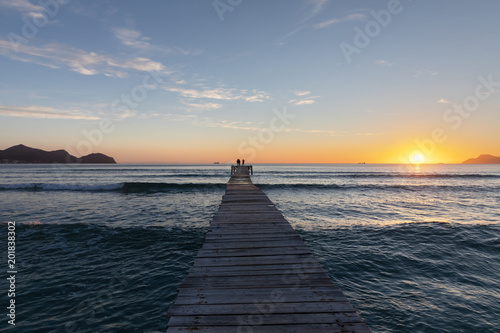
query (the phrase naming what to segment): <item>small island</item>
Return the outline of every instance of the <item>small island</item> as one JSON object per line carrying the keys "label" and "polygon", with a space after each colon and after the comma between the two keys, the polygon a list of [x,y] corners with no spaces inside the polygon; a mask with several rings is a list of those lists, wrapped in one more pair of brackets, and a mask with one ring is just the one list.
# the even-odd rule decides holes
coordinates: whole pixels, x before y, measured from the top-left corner
{"label": "small island", "polygon": [[70,154],[64,150],[46,151],[30,147],[20,144],[4,150],[0,150],[0,164],[16,164],[39,163],[61,163],[65,164],[70,163],[86,163],[99,164],[103,163],[110,164],[116,164],[114,158],[108,156],[100,153],[94,153],[78,158]]}
{"label": "small island", "polygon": [[462,162],[462,164],[500,164],[500,157],[495,156],[487,154],[482,154],[484,155],[481,155],[476,158],[472,158],[465,160],[467,161]]}

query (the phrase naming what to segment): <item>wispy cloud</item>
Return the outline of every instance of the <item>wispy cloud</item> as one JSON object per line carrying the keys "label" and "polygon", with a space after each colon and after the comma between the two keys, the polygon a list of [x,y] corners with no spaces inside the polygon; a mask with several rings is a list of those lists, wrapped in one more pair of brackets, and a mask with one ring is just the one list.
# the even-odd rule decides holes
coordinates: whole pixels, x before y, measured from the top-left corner
{"label": "wispy cloud", "polygon": [[289,38],[302,30],[308,26],[306,25],[302,25],[294,29],[288,33],[279,38],[275,43],[278,45],[285,45],[285,40]]}
{"label": "wispy cloud", "polygon": [[374,62],[374,64],[385,67],[390,67],[394,65],[395,64],[388,61],[384,60],[378,60]]}
{"label": "wispy cloud", "polygon": [[307,96],[311,94],[310,93],[309,91],[297,91],[293,93],[298,96],[304,98],[298,99],[293,99],[288,102],[288,103],[293,104],[298,106],[303,105],[308,105],[313,104],[317,101],[315,100],[321,96]]}
{"label": "wispy cloud", "polygon": [[278,39],[274,44],[281,45],[286,45],[285,41],[293,36],[299,32],[307,28],[314,28],[318,29],[325,28],[334,24],[346,21],[359,20],[364,20],[367,16],[364,14],[358,13],[354,13],[347,15],[344,17],[329,20],[316,24],[308,23],[311,19],[322,13],[324,8],[333,1],[329,0],[307,0],[301,11],[303,16],[296,25],[296,27]]}
{"label": "wispy cloud", "polygon": [[0,0],[0,7],[9,8],[20,12],[24,14],[28,14],[34,16],[39,16],[42,11],[46,10],[41,6],[32,4],[29,0]]}
{"label": "wispy cloud", "polygon": [[296,100],[289,101],[289,103],[292,103],[296,105],[306,105],[313,104],[317,101],[309,99],[308,99],[304,100],[300,100],[296,101]]}
{"label": "wispy cloud", "polygon": [[77,108],[61,109],[56,108],[52,107],[40,106],[8,106],[0,104],[0,116],[22,117],[27,118],[63,119],[92,120],[101,119],[94,115],[90,111]]}
{"label": "wispy cloud", "polygon": [[41,47],[21,44],[15,45],[4,39],[0,39],[0,54],[11,59],[28,63],[32,63],[52,68],[64,68],[85,75],[92,75],[101,74],[114,77],[123,78],[128,76],[127,71],[131,70],[140,71],[155,71],[171,75],[172,71],[167,70],[163,64],[144,57],[121,59],[111,56],[94,52],[89,52],[71,47],[66,45],[55,43],[48,44]]}
{"label": "wispy cloud", "polygon": [[452,103],[451,102],[443,98],[442,97],[439,101],[438,99],[438,103],[448,104]]}
{"label": "wispy cloud", "polygon": [[315,28],[320,29],[326,28],[332,25],[348,21],[361,21],[366,19],[366,14],[355,13],[354,14],[350,14],[344,17],[329,20],[319,23],[315,25]]}
{"label": "wispy cloud", "polygon": [[269,99],[269,95],[263,91],[253,90],[249,91],[245,89],[225,88],[205,89],[201,90],[184,88],[180,87],[163,87],[164,90],[177,93],[181,97],[192,99],[210,99],[227,101],[240,100],[244,100],[248,102],[262,102],[265,100]]}
{"label": "wispy cloud", "polygon": [[262,131],[264,128],[254,126],[250,126],[254,123],[250,122],[235,121],[219,120],[215,120],[207,118],[204,118],[197,121],[197,125],[208,127],[212,127],[230,129],[242,130],[251,131]]}
{"label": "wispy cloud", "polygon": [[425,74],[425,75],[429,75],[434,76],[440,73],[438,72],[437,72],[425,69],[426,70],[417,70],[413,76],[414,77],[418,77]]}
{"label": "wispy cloud", "polygon": [[194,120],[198,118],[198,115],[192,114],[181,114],[167,113],[155,111],[145,111],[147,112],[142,112],[139,114],[137,114],[137,118],[146,119],[157,118],[165,120],[170,122],[179,122],[191,120]]}
{"label": "wispy cloud", "polygon": [[326,134],[334,136],[344,136],[348,133],[344,131],[327,130],[323,129],[309,129],[291,128],[287,128],[282,131],[284,132],[295,132],[302,133],[321,134]]}
{"label": "wispy cloud", "polygon": [[123,45],[128,46],[133,48],[144,49],[149,49],[152,45],[148,42],[151,38],[142,35],[140,31],[130,29],[122,27],[116,27],[111,29],[111,30],[114,35]]}
{"label": "wispy cloud", "polygon": [[305,5],[302,10],[304,17],[300,20],[300,24],[302,24],[308,21],[312,18],[321,13],[322,11],[330,1],[328,0],[306,0]]}
{"label": "wispy cloud", "polygon": [[120,41],[120,43],[128,47],[145,52],[152,51],[160,53],[167,54],[173,53],[185,55],[198,55],[202,53],[201,51],[197,50],[186,50],[182,48],[178,47],[170,47],[158,45],[155,45],[150,42],[151,38],[143,35],[140,31],[128,28],[122,27],[115,27],[111,29],[112,34]]}
{"label": "wispy cloud", "polygon": [[309,91],[295,91],[294,94],[298,96],[303,96],[311,94],[311,92]]}
{"label": "wispy cloud", "polygon": [[[232,121],[222,120],[216,120],[208,118],[201,118],[196,120],[196,125],[201,126],[221,128],[230,129],[250,131],[261,132],[267,129],[267,127],[260,127],[255,124],[251,122]],[[285,128],[279,132],[290,133],[322,134],[332,136],[377,136],[383,133],[365,132],[360,132],[356,133],[347,131],[340,131],[324,129],[314,129],[292,128]]]}
{"label": "wispy cloud", "polygon": [[181,101],[181,104],[185,105],[187,107],[186,110],[189,111],[204,111],[218,109],[222,107],[222,104],[216,103],[196,103],[184,101]]}
{"label": "wispy cloud", "polygon": [[[144,118],[153,118],[153,117],[170,121],[189,122],[194,126],[218,128],[258,132],[268,130],[268,128],[263,121],[263,123],[256,123],[249,121],[240,121],[228,120],[214,119],[210,117],[201,117],[196,114],[176,114],[156,112],[152,112],[148,113],[143,113],[137,117]],[[278,132],[289,133],[322,134],[324,135],[341,137],[352,136],[377,136],[383,134],[382,132],[361,132],[341,131],[325,129],[315,129],[293,128],[284,128]]]}
{"label": "wispy cloud", "polygon": [[318,14],[324,7],[328,4],[329,0],[310,0],[309,2],[312,8],[311,14],[314,15]]}
{"label": "wispy cloud", "polygon": [[[77,1],[71,0],[71,4],[67,9],[73,14],[99,20],[103,20],[118,13],[118,7],[110,1]],[[66,2],[70,2],[70,0],[62,0]],[[61,0],[56,1],[62,2]]]}

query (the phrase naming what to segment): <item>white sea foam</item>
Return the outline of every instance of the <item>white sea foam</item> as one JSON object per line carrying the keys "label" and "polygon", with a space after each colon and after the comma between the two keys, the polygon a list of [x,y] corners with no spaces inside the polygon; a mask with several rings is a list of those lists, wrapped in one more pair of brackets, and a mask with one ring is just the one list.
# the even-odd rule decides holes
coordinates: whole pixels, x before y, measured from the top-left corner
{"label": "white sea foam", "polygon": [[101,184],[69,184],[47,183],[19,183],[15,184],[0,184],[0,190],[33,190],[56,191],[106,191],[117,190],[123,188],[124,184],[123,183]]}

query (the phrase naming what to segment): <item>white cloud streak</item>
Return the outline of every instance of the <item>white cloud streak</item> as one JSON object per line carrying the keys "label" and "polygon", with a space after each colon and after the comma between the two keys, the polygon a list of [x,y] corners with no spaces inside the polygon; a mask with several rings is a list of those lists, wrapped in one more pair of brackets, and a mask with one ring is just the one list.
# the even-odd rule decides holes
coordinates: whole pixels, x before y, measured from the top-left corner
{"label": "white cloud streak", "polygon": [[45,10],[42,6],[32,4],[29,0],[0,0],[0,7],[9,8],[20,12],[25,14],[29,14],[35,16],[39,14]]}
{"label": "white cloud streak", "polygon": [[295,105],[306,105],[313,104],[316,102],[313,100],[302,100],[294,102]]}
{"label": "white cloud streak", "polygon": [[0,54],[10,59],[28,63],[32,63],[52,68],[64,68],[83,75],[92,75],[101,74],[114,77],[123,78],[128,76],[127,71],[131,70],[138,71],[154,71],[166,74],[173,74],[163,64],[144,57],[140,57],[125,59],[116,58],[108,55],[89,52],[83,50],[70,47],[66,45],[55,43],[48,44],[41,47],[21,44],[13,44],[5,39],[0,39]]}
{"label": "white cloud streak", "polygon": [[312,18],[321,13],[321,12],[324,8],[330,1],[328,0],[308,0],[306,3],[303,11],[305,12],[305,16],[300,20],[299,24],[302,24],[308,21]]}
{"label": "white cloud streak", "polygon": [[[155,117],[169,121],[189,122],[194,126],[218,128],[258,132],[265,131],[269,127],[259,126],[253,122],[247,121],[239,121],[219,120],[192,114],[185,115],[168,113],[166,114],[158,112],[154,112],[152,113],[139,115],[142,118],[151,118]],[[345,136],[378,136],[384,133],[364,132],[358,132],[358,133],[346,131],[341,131],[321,129],[285,128],[279,132],[288,133],[322,134],[324,135],[344,137]]]}
{"label": "white cloud streak", "polygon": [[303,25],[294,29],[288,33],[278,39],[275,43],[278,45],[285,45],[285,40],[291,37],[302,30],[307,27],[307,25]]}
{"label": "white cloud streak", "polygon": [[426,70],[417,70],[413,76],[414,77],[419,77],[424,74],[434,76],[440,73],[438,72],[437,72],[425,69]]}
{"label": "white cloud streak", "polygon": [[64,109],[60,109],[52,107],[40,106],[7,106],[0,104],[0,116],[22,117],[27,118],[61,119],[90,120],[97,120],[101,118],[93,115],[89,111],[75,108]]}
{"label": "white cloud streak", "polygon": [[332,25],[348,21],[361,21],[366,19],[366,15],[357,13],[353,14],[350,14],[344,17],[340,18],[333,19],[319,23],[314,26],[318,29],[321,29],[326,28]]}
{"label": "white cloud streak", "polygon": [[148,42],[151,38],[141,35],[143,34],[139,31],[121,27],[116,27],[110,30],[114,35],[123,45],[139,49],[150,49],[152,45]]}
{"label": "white cloud streak", "polygon": [[171,47],[156,45],[150,43],[151,38],[143,35],[140,31],[123,27],[115,27],[110,30],[115,38],[119,40],[121,44],[128,47],[145,52],[153,52],[165,54],[169,54],[173,53],[185,55],[198,55],[202,53],[201,51],[197,50],[186,50],[179,47]]}
{"label": "white cloud streak", "polygon": [[185,101],[180,101],[183,105],[187,106],[187,111],[205,111],[209,110],[218,109],[222,107],[222,104],[216,103],[193,103]]}
{"label": "white cloud streak", "polygon": [[[218,121],[207,118],[196,120],[196,124],[201,126],[221,128],[229,129],[250,131],[259,132],[266,130],[266,127],[252,126],[253,122],[229,121],[224,120]],[[362,132],[358,133],[354,133],[346,131],[340,131],[320,129],[312,129],[290,128],[286,128],[279,132],[288,133],[294,133],[317,134],[325,134],[331,136],[377,136],[383,133]]]}
{"label": "white cloud streak", "polygon": [[298,96],[303,96],[311,94],[311,92],[309,91],[295,91],[294,94]]}
{"label": "white cloud streak", "polygon": [[394,65],[395,64],[388,61],[384,60],[378,60],[374,62],[374,64],[385,67],[390,67]]}
{"label": "white cloud streak", "polygon": [[207,89],[201,90],[191,89],[179,87],[164,87],[163,89],[167,91],[175,93],[182,97],[192,99],[211,99],[225,101],[244,100],[248,102],[262,102],[265,100],[269,99],[269,95],[265,92],[256,90],[247,91],[246,89],[224,88]]}
{"label": "white cloud streak", "polygon": [[307,96],[311,93],[308,91],[299,91],[294,93],[296,95],[304,98],[300,99],[293,99],[288,102],[288,103],[293,104],[298,106],[303,105],[310,105],[315,103],[317,98],[321,97],[319,96]]}

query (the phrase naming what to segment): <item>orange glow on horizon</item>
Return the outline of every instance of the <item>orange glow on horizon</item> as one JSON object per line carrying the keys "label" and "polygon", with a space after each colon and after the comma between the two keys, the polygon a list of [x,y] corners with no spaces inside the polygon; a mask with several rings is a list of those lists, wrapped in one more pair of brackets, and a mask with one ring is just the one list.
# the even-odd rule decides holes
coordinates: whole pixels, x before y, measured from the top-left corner
{"label": "orange glow on horizon", "polygon": [[127,163],[180,164],[185,163],[190,164],[211,164],[215,162],[222,164],[233,164],[237,158],[245,159],[247,164],[323,164],[356,164],[360,163],[373,164],[404,164],[415,165],[445,163],[450,164],[458,164],[468,158],[477,157],[478,153],[471,153],[462,157],[457,154],[439,152],[429,156],[415,150],[411,151],[407,149],[384,154],[377,150],[366,152],[361,152],[347,149],[337,150],[324,150],[320,148],[312,149],[293,149],[289,147],[282,149],[267,149],[259,152],[254,156],[247,156],[238,153],[237,149],[208,149],[201,151],[195,148],[173,149],[160,149],[156,148],[131,150],[127,149],[117,149],[114,156],[113,152],[108,153],[119,163]]}
{"label": "orange glow on horizon", "polygon": [[364,138],[332,138],[320,136],[305,136],[283,133],[268,145],[262,145],[261,149],[250,149],[251,145],[246,145],[247,149],[243,151],[238,149],[247,136],[241,136],[231,141],[226,137],[217,137],[213,140],[209,140],[199,137],[194,140],[186,136],[178,135],[174,138],[154,141],[148,138],[144,141],[135,141],[125,135],[122,140],[103,144],[95,148],[95,152],[101,152],[114,158],[119,163],[185,164],[211,164],[215,162],[222,164],[230,164],[235,163],[236,159],[245,159],[246,163],[290,164],[339,163],[358,164],[356,163],[377,164],[434,164],[443,163],[450,164],[461,163],[467,159],[484,154],[500,155],[493,143],[488,146],[483,145],[480,151],[472,143],[460,142],[449,142],[427,149],[414,143],[412,136],[396,138],[391,137],[383,138],[373,137],[368,139]]}

